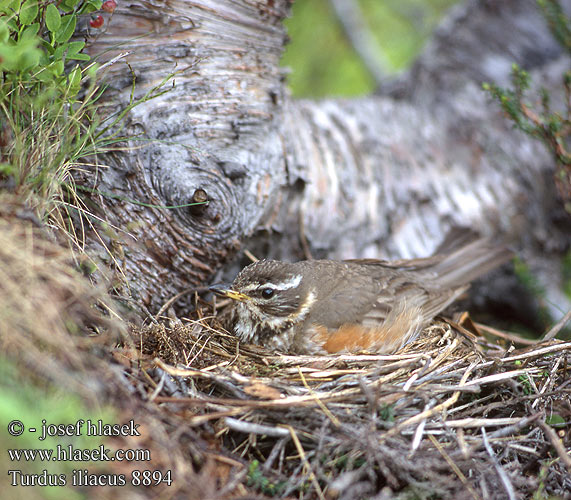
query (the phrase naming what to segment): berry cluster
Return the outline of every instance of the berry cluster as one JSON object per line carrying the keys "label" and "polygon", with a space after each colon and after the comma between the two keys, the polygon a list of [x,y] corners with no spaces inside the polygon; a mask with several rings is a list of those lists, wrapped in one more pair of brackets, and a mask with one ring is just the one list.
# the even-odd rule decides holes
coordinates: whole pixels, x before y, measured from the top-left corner
{"label": "berry cluster", "polygon": [[[117,6],[116,0],[105,0],[100,9],[108,13],[113,13]],[[98,29],[102,27],[104,23],[104,19],[102,15],[98,14],[98,15],[92,17],[89,23],[92,28]]]}

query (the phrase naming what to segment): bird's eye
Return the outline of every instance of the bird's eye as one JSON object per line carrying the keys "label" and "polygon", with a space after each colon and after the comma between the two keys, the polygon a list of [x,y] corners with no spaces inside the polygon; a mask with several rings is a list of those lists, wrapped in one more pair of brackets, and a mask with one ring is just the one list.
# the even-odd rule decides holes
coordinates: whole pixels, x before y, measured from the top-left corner
{"label": "bird's eye", "polygon": [[274,294],[275,290],[272,288],[266,287],[268,288],[264,288],[261,290],[261,294],[262,298],[266,299],[270,299]]}

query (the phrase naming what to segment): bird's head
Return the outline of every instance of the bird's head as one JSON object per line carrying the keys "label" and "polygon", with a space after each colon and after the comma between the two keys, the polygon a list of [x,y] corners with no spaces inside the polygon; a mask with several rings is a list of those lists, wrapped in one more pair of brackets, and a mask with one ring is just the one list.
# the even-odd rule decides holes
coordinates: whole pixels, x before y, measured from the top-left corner
{"label": "bird's head", "polygon": [[302,263],[290,263],[268,260],[261,260],[244,268],[237,276],[232,284],[217,284],[210,287],[211,291],[220,296],[230,298],[236,301],[235,307],[236,315],[234,328],[236,333],[245,341],[259,341],[259,337],[279,333],[304,319],[315,299],[315,292],[304,277]]}

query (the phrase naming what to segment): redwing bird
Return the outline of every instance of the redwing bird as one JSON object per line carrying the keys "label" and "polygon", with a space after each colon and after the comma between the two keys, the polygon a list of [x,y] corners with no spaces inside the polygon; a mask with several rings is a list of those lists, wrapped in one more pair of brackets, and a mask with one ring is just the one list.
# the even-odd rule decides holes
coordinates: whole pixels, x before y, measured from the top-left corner
{"label": "redwing bird", "polygon": [[232,326],[234,333],[244,342],[256,343],[278,351],[305,354],[320,354],[366,350],[379,353],[390,353],[416,338],[422,330],[435,317],[469,288],[469,283],[508,260],[512,253],[505,248],[492,246],[488,240],[480,238],[448,254],[439,254],[428,258],[396,261],[368,260],[335,261],[331,260],[311,260],[292,263],[263,259],[244,268],[231,285],[219,284],[209,287],[215,294],[233,299]]}

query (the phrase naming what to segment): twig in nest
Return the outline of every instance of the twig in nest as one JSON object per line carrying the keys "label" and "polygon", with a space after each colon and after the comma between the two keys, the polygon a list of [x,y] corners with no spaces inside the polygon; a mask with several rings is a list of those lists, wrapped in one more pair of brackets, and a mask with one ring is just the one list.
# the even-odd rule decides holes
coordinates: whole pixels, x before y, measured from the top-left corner
{"label": "twig in nest", "polygon": [[254,263],[258,261],[259,259],[248,250],[246,249],[243,250],[244,255]]}
{"label": "twig in nest", "polygon": [[319,398],[315,393],[309,386],[302,372],[298,367],[299,374],[302,381],[305,387],[309,392],[309,394],[315,398],[315,400],[319,406],[336,427],[340,427],[340,423],[338,419],[331,412],[323,402]]}
{"label": "twig in nest", "polygon": [[[449,399],[431,409],[422,412],[407,419],[386,432],[380,436],[380,440],[383,440],[389,437],[397,434],[406,427],[420,422],[425,419],[439,412],[448,408],[457,402],[458,398],[460,397],[461,391],[455,391]],[[464,386],[467,379],[475,367],[475,364],[471,364],[466,370],[459,384],[460,387]]]}
{"label": "twig in nest", "polygon": [[153,319],[157,320],[161,317],[165,310],[166,310],[177,300],[181,297],[188,294],[193,293],[204,293],[209,291],[209,287],[198,287],[194,288],[191,288],[180,292],[169,299],[163,305]]}
{"label": "twig in nest", "polygon": [[428,435],[429,439],[431,440],[433,444],[463,484],[470,493],[475,500],[480,500],[481,498],[477,493],[471,486],[468,481],[466,477],[459,468],[454,462],[434,436]]}
{"label": "twig in nest", "polygon": [[224,420],[225,424],[230,428],[239,432],[250,434],[250,433],[275,437],[284,437],[290,435],[290,430],[280,427],[274,427],[238,420],[227,416]]}
{"label": "twig in nest", "polygon": [[475,324],[476,327],[484,332],[509,341],[517,344],[528,345],[536,345],[538,340],[532,340],[524,338],[512,333],[505,332],[484,324],[476,323]]}
{"label": "twig in nest", "polygon": [[[466,428],[481,427],[498,426],[509,425],[518,423],[521,419],[516,417],[514,418],[506,417],[504,418],[468,418],[456,420],[448,420],[444,423],[447,427],[456,428]],[[433,426],[429,424],[429,428],[438,428],[440,424],[434,424]]]}
{"label": "twig in nest", "polygon": [[[412,458],[412,457],[420,444],[422,437],[424,433],[424,429],[426,424],[426,419],[423,419],[418,426],[415,433],[411,447],[411,451],[408,458]],[[430,399],[428,403],[425,406],[423,412],[430,410],[434,405],[436,403],[436,399]]]}
{"label": "twig in nest", "polygon": [[[271,471],[273,464],[280,454],[280,463],[283,459],[283,455],[285,444],[289,441],[290,435],[289,431],[287,436],[280,439],[276,442],[271,451],[263,466],[264,471]],[[279,467],[281,470],[281,462]]]}
{"label": "twig in nest", "polygon": [[149,401],[151,401],[151,402],[159,395],[162,390],[164,386],[166,377],[167,377],[167,373],[165,371],[161,370],[161,377],[158,383],[153,392],[149,397]]}
{"label": "twig in nest", "polygon": [[481,429],[484,445],[486,450],[489,455],[496,470],[502,482],[510,500],[516,500],[517,498],[512,484],[506,472],[500,465],[488,440],[486,432],[484,426]]}
{"label": "twig in nest", "polygon": [[571,459],[568,454],[560,439],[552,428],[542,420],[538,420],[538,424],[542,429],[556,451],[561,460],[567,469],[570,474],[571,472]]}
{"label": "twig in nest", "polygon": [[307,459],[305,452],[293,427],[288,425],[288,428],[296,448],[301,459],[309,474],[309,478],[313,484],[320,500],[325,500],[325,497],[321,488],[311,467],[311,465]]}
{"label": "twig in nest", "polygon": [[[499,439],[508,436],[512,436],[516,434],[520,429],[527,427],[531,423],[542,416],[540,413],[519,419],[517,423],[497,430],[489,434],[489,439]],[[483,441],[479,441],[476,443],[471,445],[468,451],[472,454],[483,446]]]}
{"label": "twig in nest", "polygon": [[507,357],[500,360],[500,362],[508,362],[526,359],[536,356],[542,356],[549,353],[569,350],[571,347],[571,342],[563,342],[549,345],[539,348],[533,351],[529,351],[522,354]]}
{"label": "twig in nest", "polygon": [[532,369],[515,370],[496,374],[479,378],[471,381],[465,384],[465,385],[469,386],[474,385],[480,385],[489,383],[496,382],[508,379],[512,379],[520,375],[527,375],[530,373],[537,373],[542,370],[539,368],[530,368]]}
{"label": "twig in nest", "polygon": [[563,317],[563,318],[554,325],[545,335],[542,339],[542,341],[547,341],[553,339],[563,328],[571,319],[571,309]]}

